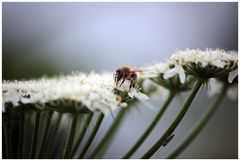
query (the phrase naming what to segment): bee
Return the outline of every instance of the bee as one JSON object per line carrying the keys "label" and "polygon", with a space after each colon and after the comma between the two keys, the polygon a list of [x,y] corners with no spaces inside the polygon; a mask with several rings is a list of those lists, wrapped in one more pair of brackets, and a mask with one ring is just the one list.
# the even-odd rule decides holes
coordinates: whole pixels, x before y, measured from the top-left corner
{"label": "bee", "polygon": [[134,88],[136,86],[137,80],[137,72],[141,72],[144,70],[142,69],[134,68],[126,66],[125,66],[123,67],[122,67],[116,70],[114,76],[113,74],[114,78],[114,82],[115,82],[117,86],[121,87],[122,85],[125,81],[126,80],[130,81],[130,85],[129,89]]}

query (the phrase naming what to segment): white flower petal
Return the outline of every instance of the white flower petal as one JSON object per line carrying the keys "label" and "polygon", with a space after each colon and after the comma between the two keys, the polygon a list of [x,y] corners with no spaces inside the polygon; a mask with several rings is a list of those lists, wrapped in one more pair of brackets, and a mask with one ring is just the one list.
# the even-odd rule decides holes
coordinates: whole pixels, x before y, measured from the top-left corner
{"label": "white flower petal", "polygon": [[140,100],[142,101],[149,100],[149,97],[148,96],[144,94],[139,91],[138,92],[135,88],[133,89],[128,93],[129,97],[133,98],[134,97],[135,97]]}
{"label": "white flower petal", "polygon": [[149,100],[149,97],[147,95],[140,92],[139,92],[137,93],[136,93],[135,97],[140,100],[142,101]]}
{"label": "white flower petal", "polygon": [[163,77],[164,79],[168,79],[172,77],[177,74],[176,68],[171,68],[173,69],[168,70],[165,72]]}
{"label": "white flower petal", "polygon": [[181,83],[183,84],[185,82],[186,76],[184,70],[182,66],[178,66],[177,69],[178,67],[178,73],[180,80]]}
{"label": "white flower petal", "polygon": [[210,78],[209,81],[210,88],[208,89],[207,94],[209,97],[213,97],[215,95],[220,93],[222,88],[223,88],[223,82],[220,81],[214,78]]}
{"label": "white flower petal", "polygon": [[232,83],[234,79],[238,74],[238,68],[234,70],[229,73],[228,80],[229,83]]}
{"label": "white flower petal", "polygon": [[228,88],[227,93],[227,97],[230,99],[235,101],[236,99],[237,101],[238,95],[238,89],[237,85],[235,85],[233,86]]}
{"label": "white flower petal", "polygon": [[165,72],[163,77],[165,78],[163,79],[168,79],[176,75],[177,73],[179,76],[181,84],[182,83],[184,83],[186,78],[186,76],[184,70],[181,65],[176,65],[175,67]]}

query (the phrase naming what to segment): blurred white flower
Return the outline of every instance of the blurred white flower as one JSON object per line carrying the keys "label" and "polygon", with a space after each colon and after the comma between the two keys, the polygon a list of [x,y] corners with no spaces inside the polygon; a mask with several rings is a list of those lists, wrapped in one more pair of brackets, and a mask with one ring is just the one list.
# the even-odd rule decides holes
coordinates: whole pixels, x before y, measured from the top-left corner
{"label": "blurred white flower", "polygon": [[143,82],[142,87],[144,91],[149,91],[153,90],[154,91],[150,92],[150,94],[153,100],[154,99],[159,99],[159,98],[163,100],[169,95],[169,90],[165,88],[162,86],[160,86],[156,83],[151,80],[147,79],[146,78]]}
{"label": "blurred white flower", "polygon": [[238,95],[238,88],[237,84],[234,85],[229,87],[227,91],[227,97],[230,99],[235,101],[236,99],[237,101]]}
{"label": "blurred white flower", "polygon": [[[217,94],[220,94],[221,90],[223,87],[225,82],[224,82],[220,80],[214,79],[216,78],[213,78],[209,79],[209,81],[210,88],[207,92],[208,96],[212,97],[213,96]],[[236,83],[232,84],[234,85],[229,85],[227,88],[227,92],[226,94],[228,98],[232,100],[236,100],[238,97],[238,84]]]}
{"label": "blurred white flower", "polygon": [[209,85],[210,87],[207,91],[207,95],[211,97],[215,95],[220,93],[223,86],[223,82],[220,81],[214,78],[210,78],[209,81]]}

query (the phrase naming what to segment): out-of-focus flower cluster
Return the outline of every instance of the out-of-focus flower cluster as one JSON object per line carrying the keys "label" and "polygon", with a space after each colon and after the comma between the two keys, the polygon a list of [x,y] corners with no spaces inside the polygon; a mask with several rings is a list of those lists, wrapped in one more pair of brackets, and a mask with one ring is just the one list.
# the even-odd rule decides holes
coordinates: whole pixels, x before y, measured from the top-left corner
{"label": "out-of-focus flower cluster", "polygon": [[[214,78],[210,78],[212,79],[209,79],[209,85],[210,87],[207,94],[211,97],[215,95],[220,93],[222,88],[223,88],[225,82]],[[237,83],[234,83],[230,85],[229,86],[227,90],[227,93],[226,94],[228,98],[232,100],[236,100],[238,97],[238,87]]]}

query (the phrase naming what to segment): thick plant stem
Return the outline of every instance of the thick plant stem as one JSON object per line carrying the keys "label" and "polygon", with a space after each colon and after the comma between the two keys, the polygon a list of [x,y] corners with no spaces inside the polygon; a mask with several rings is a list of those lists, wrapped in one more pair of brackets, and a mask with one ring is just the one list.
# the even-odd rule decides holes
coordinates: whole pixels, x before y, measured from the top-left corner
{"label": "thick plant stem", "polygon": [[[81,143],[84,136],[91,121],[93,116],[93,113],[89,113],[91,114],[86,114],[86,118],[83,122],[83,124],[84,124],[82,129],[80,129],[80,133],[77,140],[73,145],[73,148],[72,148],[70,156],[73,157],[74,153],[76,152],[78,148]],[[80,121],[82,121],[81,119]]]}
{"label": "thick plant stem", "polygon": [[177,157],[180,153],[184,151],[187,147],[196,137],[198,135],[208,122],[214,113],[220,105],[221,101],[223,100],[226,93],[227,87],[228,86],[224,86],[221,93],[215,101],[208,107],[206,111],[199,120],[194,126],[189,133],[185,138],[177,147],[172,153],[167,156],[168,159],[172,159]]}
{"label": "thick plant stem", "polygon": [[203,80],[199,79],[194,86],[191,91],[184,103],[179,113],[176,117],[172,123],[162,136],[160,138],[141,158],[142,159],[146,159],[150,158],[163,144],[165,146],[172,137],[173,136],[172,134],[177,127],[179,123],[180,123],[190,106],[193,100],[203,83]]}
{"label": "thick plant stem", "polygon": [[123,158],[123,159],[127,159],[131,157],[138,148],[144,141],[148,136],[154,128],[158,122],[161,118],[164,113],[169,105],[173,99],[175,95],[175,93],[174,92],[170,92],[168,97],[162,106],[160,110],[151,123],[148,127],[144,132],[142,135],[133,146]]}
{"label": "thick plant stem", "polygon": [[69,137],[67,139],[65,144],[66,146],[64,150],[64,153],[63,158],[65,159],[69,159],[70,157],[71,149],[73,144],[75,132],[77,127],[76,128],[77,122],[77,116],[79,115],[75,114],[71,114],[72,118],[71,124],[70,127]]}
{"label": "thick plant stem", "polygon": [[90,146],[95,137],[100,126],[104,117],[104,114],[102,113],[100,113],[97,119],[96,124],[89,138],[88,139],[88,140],[83,148],[83,149],[79,157],[77,158],[83,158],[85,154]]}
{"label": "thick plant stem", "polygon": [[118,130],[121,123],[123,119],[127,112],[127,108],[124,108],[123,110],[122,108],[118,115],[116,119],[113,123],[112,125],[106,133],[105,135],[94,151],[90,157],[91,158],[101,158],[104,154],[109,146],[113,138]]}

